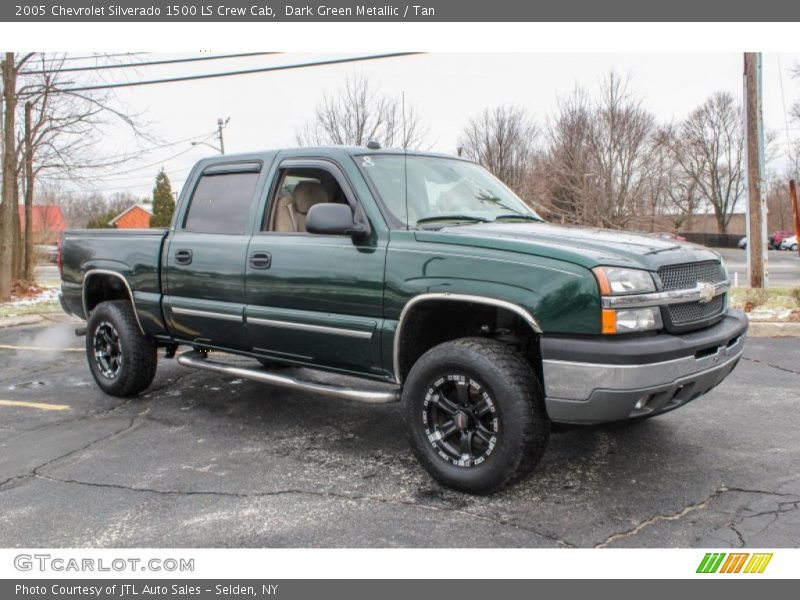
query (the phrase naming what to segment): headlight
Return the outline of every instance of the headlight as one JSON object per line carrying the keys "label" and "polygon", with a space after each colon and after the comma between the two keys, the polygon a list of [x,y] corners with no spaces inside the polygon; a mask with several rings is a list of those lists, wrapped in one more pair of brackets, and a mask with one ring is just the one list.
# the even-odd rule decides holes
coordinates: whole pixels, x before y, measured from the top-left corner
{"label": "headlight", "polygon": [[[593,270],[602,296],[614,296],[649,293],[657,291],[652,277],[648,271],[616,267],[598,267]],[[629,333],[661,329],[663,325],[660,308],[656,307],[639,308],[602,309],[601,318],[601,330],[603,334],[610,335]]]}
{"label": "headlight", "polygon": [[625,309],[616,310],[612,309],[602,309],[602,333],[612,335],[661,329],[663,325],[661,317],[661,313],[659,307],[645,307],[647,308]]}
{"label": "headlight", "polygon": [[615,267],[596,267],[593,271],[596,278],[602,295],[620,295],[655,292],[655,285],[653,279],[649,272],[643,270]]}

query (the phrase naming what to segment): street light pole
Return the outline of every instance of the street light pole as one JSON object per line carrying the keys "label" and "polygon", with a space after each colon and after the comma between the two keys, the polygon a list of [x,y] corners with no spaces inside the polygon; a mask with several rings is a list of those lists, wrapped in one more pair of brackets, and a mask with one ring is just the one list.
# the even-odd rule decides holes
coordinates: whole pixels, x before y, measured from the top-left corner
{"label": "street light pole", "polygon": [[222,118],[218,118],[217,125],[218,123],[218,135],[220,143],[220,148],[219,148],[221,155],[224,155],[225,153],[223,130],[227,123],[230,118],[229,116],[224,122]]}

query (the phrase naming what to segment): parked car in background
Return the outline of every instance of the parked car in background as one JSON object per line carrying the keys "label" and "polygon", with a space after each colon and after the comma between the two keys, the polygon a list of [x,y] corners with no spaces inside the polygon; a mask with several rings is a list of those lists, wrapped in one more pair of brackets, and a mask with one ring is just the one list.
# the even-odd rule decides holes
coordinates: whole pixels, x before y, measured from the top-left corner
{"label": "parked car in background", "polygon": [[797,236],[796,235],[787,237],[782,240],[781,245],[781,250],[787,250],[796,252],[798,249],[798,243]]}
{"label": "parked car in background", "polygon": [[769,238],[770,244],[770,248],[781,250],[782,248],[782,243],[784,239],[793,235],[793,232],[789,230],[776,230]]}
{"label": "parked car in background", "polygon": [[[774,234],[767,237],[767,249],[780,249],[780,242],[778,246],[774,245]],[[746,235],[740,239],[738,243],[738,248],[743,249],[747,249],[748,244],[747,241],[748,239]]]}

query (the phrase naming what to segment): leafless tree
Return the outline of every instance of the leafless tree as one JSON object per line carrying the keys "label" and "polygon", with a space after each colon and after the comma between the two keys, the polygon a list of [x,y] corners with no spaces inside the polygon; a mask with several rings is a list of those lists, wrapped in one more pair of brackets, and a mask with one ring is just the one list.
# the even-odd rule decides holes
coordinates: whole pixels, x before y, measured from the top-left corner
{"label": "leafless tree", "polygon": [[526,188],[537,151],[539,129],[531,115],[524,109],[518,106],[508,105],[486,109],[477,116],[470,119],[459,140],[459,144],[464,156],[478,162],[512,189],[524,197],[528,196]]}
{"label": "leafless tree", "polygon": [[587,210],[593,194],[593,171],[589,149],[588,138],[592,113],[585,90],[576,88],[570,96],[560,100],[555,114],[549,122],[546,130],[547,149],[540,160],[536,162],[533,175],[541,210],[551,219],[564,223],[586,223]]}
{"label": "leafless tree", "polygon": [[324,94],[315,109],[314,118],[296,131],[297,143],[302,146],[323,145],[349,145],[362,146],[373,140],[378,142],[384,147],[418,148],[424,144],[428,131],[418,112],[410,102],[403,102],[402,97],[384,95],[363,75],[356,74],[347,78],[341,88],[333,94]]}
{"label": "leafless tree", "polygon": [[[111,121],[122,122],[129,126],[135,138],[153,141],[139,117],[122,108],[110,92],[72,90],[73,82],[69,81],[63,68],[66,55],[33,53],[17,58],[10,52],[3,63],[4,132],[3,179],[3,213],[12,213],[15,224],[3,217],[3,245],[0,249],[0,264],[10,261],[10,270],[0,269],[0,298],[7,298],[13,278],[33,279],[33,243],[31,215],[36,182],[40,180],[65,180],[78,181],[103,172],[138,155],[138,151],[129,152],[109,158],[99,155],[96,148]],[[20,237],[17,210],[20,186],[24,192],[25,216],[25,233]],[[12,249],[9,259],[6,245]],[[101,75],[90,76],[100,80]]]}
{"label": "leafless tree", "polygon": [[714,210],[719,232],[725,233],[738,200],[745,193],[746,185],[744,169],[744,136],[741,108],[728,92],[717,92],[692,112],[680,128],[679,140],[684,150],[677,155],[682,167],[696,185],[700,195]]}
{"label": "leafless tree", "polygon": [[681,166],[685,159],[682,155],[686,150],[682,143],[676,126],[670,124],[659,127],[654,135],[651,157],[652,164],[649,172],[651,205],[654,222],[657,216],[667,219],[675,233],[680,228],[691,229],[691,221],[695,212],[702,204],[697,183]]}
{"label": "leafless tree", "polygon": [[540,170],[542,174],[543,204],[548,207],[547,213],[563,222],[618,228],[641,224],[640,216],[650,200],[652,139],[655,128],[655,119],[629,90],[629,81],[612,71],[602,80],[597,100],[591,101],[587,91],[578,87],[572,95],[560,102],[555,116],[549,123],[547,133],[548,147]]}
{"label": "leafless tree", "polygon": [[629,90],[630,79],[624,79],[612,71],[602,80],[599,100],[595,108],[588,135],[588,149],[593,170],[590,175],[595,184],[595,201],[591,206],[594,213],[592,221],[598,224],[611,227],[626,227],[635,219],[647,197],[648,171],[650,163],[651,135],[654,131],[655,119]]}

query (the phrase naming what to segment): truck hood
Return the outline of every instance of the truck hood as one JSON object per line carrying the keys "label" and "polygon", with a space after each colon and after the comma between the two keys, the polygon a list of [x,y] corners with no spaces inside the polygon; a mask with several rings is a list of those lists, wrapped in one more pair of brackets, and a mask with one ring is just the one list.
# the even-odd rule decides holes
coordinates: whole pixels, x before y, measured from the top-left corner
{"label": "truck hood", "polygon": [[470,224],[446,227],[436,231],[418,231],[415,236],[419,241],[477,247],[542,256],[570,262],[590,268],[600,265],[633,267],[656,271],[661,265],[720,259],[719,255],[705,247],[685,242],[679,242],[642,234],[634,234],[622,231],[555,225],[539,222]]}

